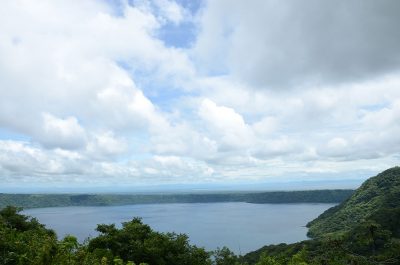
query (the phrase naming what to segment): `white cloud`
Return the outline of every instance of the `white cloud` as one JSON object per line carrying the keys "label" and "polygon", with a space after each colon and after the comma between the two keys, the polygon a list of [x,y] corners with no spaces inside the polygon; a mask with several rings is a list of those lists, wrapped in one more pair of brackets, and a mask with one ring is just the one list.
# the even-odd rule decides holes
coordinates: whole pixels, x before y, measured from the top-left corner
{"label": "white cloud", "polygon": [[274,117],[269,116],[265,117],[253,124],[252,125],[253,129],[257,135],[262,136],[266,136],[272,133],[277,130],[278,124],[278,122],[276,118]]}
{"label": "white cloud", "polygon": [[245,122],[243,118],[240,114],[236,113],[234,109],[223,106],[218,106],[212,101],[208,99],[204,99],[199,107],[199,115],[205,122],[206,128],[210,129],[213,133],[219,137],[218,141],[221,145],[222,150],[234,148],[247,146],[252,143],[253,139],[253,134],[249,126]]}
{"label": "white cloud", "polygon": [[68,117],[64,119],[58,118],[54,116],[49,113],[43,113],[43,125],[42,129],[38,132],[36,136],[40,143],[46,147],[53,148],[57,147],[65,149],[72,149],[81,148],[85,146],[86,142],[86,135],[85,131],[79,124],[75,117]]}
{"label": "white cloud", "polygon": [[143,170],[143,174],[148,178],[158,180],[164,180],[164,182],[179,182],[183,183],[198,182],[205,182],[205,180],[211,177],[215,172],[213,168],[203,162],[191,159],[174,156],[155,156],[150,159],[143,162],[145,166]]}
{"label": "white cloud", "polygon": [[286,136],[282,136],[277,138],[269,139],[263,141],[255,148],[254,155],[260,158],[264,157],[265,158],[271,158],[281,156],[290,156],[302,152],[304,148],[298,139],[292,139]]}
{"label": "white cloud", "polygon": [[174,1],[166,0],[156,0],[155,3],[163,16],[174,23],[177,24],[184,20],[185,14],[184,16],[185,11],[183,8]]}
{"label": "white cloud", "polygon": [[206,1],[206,7],[200,17],[200,27],[201,31],[194,49],[194,54],[201,69],[207,72],[222,71],[250,84],[262,89],[303,87],[312,84],[340,83],[348,81],[370,79],[399,69],[399,50],[397,46],[399,39],[396,25],[400,22],[397,12],[400,8],[398,1],[375,1],[371,0],[361,1],[341,1],[333,3],[327,3],[316,0],[287,1],[261,0],[248,2],[223,0],[224,1]]}
{"label": "white cloud", "polygon": [[56,156],[52,156],[50,151],[41,150],[40,148],[31,146],[27,143],[8,140],[6,141],[1,140],[0,143],[0,166],[3,178],[9,175],[13,176],[19,179],[26,177],[39,177],[39,181],[42,176],[48,177],[49,176],[55,176],[59,174],[67,174],[71,173],[73,167],[68,167]]}
{"label": "white cloud", "polygon": [[121,155],[126,152],[128,148],[128,142],[124,139],[119,139],[115,137],[113,132],[107,131],[108,132],[98,133],[92,136],[92,140],[89,143],[87,147],[87,152],[90,157],[97,159],[106,159],[104,158],[110,159],[110,157],[117,156]]}
{"label": "white cloud", "polygon": [[[306,177],[315,174],[342,174],[359,168],[368,172],[375,172],[398,163],[400,124],[400,82],[396,60],[399,53],[396,34],[391,34],[395,28],[397,4],[383,3],[380,10],[375,8],[379,3],[367,0],[364,11],[354,8],[355,2],[323,5],[317,2],[267,1],[248,3],[237,1],[208,1],[198,14],[191,14],[176,1],[164,0],[123,2],[117,7],[106,1],[44,1],[37,3],[26,1],[5,1],[0,11],[0,183],[77,183],[84,185],[119,183],[161,183],[233,181],[262,181],[268,178]],[[167,26],[174,30],[186,30],[187,23],[200,32],[190,49],[166,47],[159,31]],[[354,20],[344,16],[344,9],[354,11]],[[364,25],[386,31],[364,31]],[[325,17],[328,13],[333,17],[330,23]],[[341,38],[340,42],[331,41],[332,37]]]}
{"label": "white cloud", "polygon": [[327,143],[327,149],[328,155],[333,156],[338,156],[340,157],[347,154],[348,152],[347,147],[348,149],[348,144],[346,140],[340,137],[336,137],[332,139]]}

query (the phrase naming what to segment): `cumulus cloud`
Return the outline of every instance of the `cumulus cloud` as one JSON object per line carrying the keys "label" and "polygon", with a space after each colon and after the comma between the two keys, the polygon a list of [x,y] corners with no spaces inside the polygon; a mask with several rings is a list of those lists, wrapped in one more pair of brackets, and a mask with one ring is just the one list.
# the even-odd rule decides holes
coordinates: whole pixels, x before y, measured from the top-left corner
{"label": "cumulus cloud", "polygon": [[199,115],[204,121],[208,129],[210,129],[214,134],[218,136],[218,141],[217,141],[220,145],[221,151],[228,150],[232,148],[241,147],[248,145],[253,141],[253,136],[252,131],[246,123],[241,115],[237,113],[234,109],[223,106],[218,106],[212,101],[208,99],[204,99],[201,103],[199,110]]}
{"label": "cumulus cloud", "polygon": [[145,161],[145,165],[143,174],[153,178],[166,178],[165,181],[167,182],[176,181],[176,178],[178,178],[180,182],[186,183],[194,181],[197,182],[201,181],[202,182],[214,174],[214,169],[203,162],[198,161],[186,158],[183,158],[175,156],[155,156],[151,159]]}
{"label": "cumulus cloud", "polygon": [[278,122],[276,118],[271,116],[266,116],[268,117],[264,117],[260,120],[256,122],[252,125],[254,132],[258,135],[262,136],[266,136],[274,132],[278,127]]}
{"label": "cumulus cloud", "polygon": [[185,11],[183,7],[179,5],[174,1],[164,0],[156,0],[155,3],[160,11],[166,19],[170,20],[171,21],[175,24],[179,24],[180,22],[184,20],[185,15]]}
{"label": "cumulus cloud", "polygon": [[[1,101],[1,122],[24,133],[41,118],[41,113],[47,112],[57,116],[77,116],[86,120],[101,122],[110,120],[99,118],[99,111],[103,114],[119,112],[110,119],[117,119],[130,114],[115,110],[115,104],[132,112],[141,112],[138,116],[146,116],[145,111],[152,111],[142,92],[138,89],[125,69],[117,63],[122,62],[137,69],[148,71],[155,78],[163,76],[175,71],[184,71],[191,68],[185,55],[178,51],[165,48],[160,40],[151,36],[160,27],[158,20],[152,14],[129,5],[124,7],[122,17],[113,16],[109,6],[102,2],[92,1],[85,3],[68,4],[68,1],[58,3],[44,2],[39,5],[26,2],[11,2],[3,3],[0,32],[1,38],[0,85],[2,94]],[[19,116],[18,120],[10,117]],[[128,99],[130,106],[126,107]]]}
{"label": "cumulus cloud", "polygon": [[[61,185],[75,185],[145,184],[230,181],[263,181],[269,178],[286,179],[316,176],[351,175],[355,168],[368,172],[375,172],[398,163],[400,124],[399,35],[397,31],[399,4],[395,1],[356,0],[322,4],[318,1],[205,1],[197,13],[178,1],[166,0],[115,2],[93,1],[44,1],[37,3],[5,0],[0,11],[0,183],[57,183]],[[166,40],[161,33],[173,29],[185,37],[188,31],[195,35],[189,48],[165,44],[174,40],[173,34]]]}
{"label": "cumulus cloud", "polygon": [[58,155],[51,155],[59,152],[47,151],[31,145],[27,143],[9,140],[0,140],[0,147],[1,153],[0,158],[2,177],[12,176],[20,180],[25,177],[33,178],[38,177],[38,181],[45,181],[50,176],[55,176],[56,179],[58,175],[66,175],[74,173],[80,174],[82,168],[74,166],[75,163],[80,160],[79,156],[72,158],[70,152],[68,156],[64,151]]}
{"label": "cumulus cloud", "polygon": [[48,113],[43,113],[43,122],[42,129],[37,133],[37,137],[40,143],[41,143],[46,147],[54,148],[57,147],[65,149],[74,149],[83,147],[86,143],[86,134],[83,128],[79,124],[75,117],[69,117],[62,119],[56,117]]}
{"label": "cumulus cloud", "polygon": [[128,150],[128,144],[125,139],[116,138],[113,132],[107,131],[108,132],[98,133],[93,135],[91,140],[87,146],[87,152],[90,157],[97,159],[110,159],[110,157],[118,156],[122,154]]}
{"label": "cumulus cloud", "polygon": [[212,139],[211,136],[204,134],[192,127],[184,123],[171,126],[171,125],[153,132],[150,141],[150,146],[146,149],[152,153],[159,155],[176,156],[187,156],[193,158],[202,160],[209,159],[216,156],[218,152],[218,145],[215,139]]}
{"label": "cumulus cloud", "polygon": [[207,7],[201,15],[201,32],[194,50],[204,71],[224,71],[260,88],[290,88],[314,84],[339,83],[369,79],[400,69],[400,52],[398,46],[400,39],[397,28],[399,21],[398,11],[400,7],[400,2],[388,0],[380,1],[367,0],[337,1],[328,3],[320,1],[279,1],[269,0],[248,2],[238,1],[207,1]]}

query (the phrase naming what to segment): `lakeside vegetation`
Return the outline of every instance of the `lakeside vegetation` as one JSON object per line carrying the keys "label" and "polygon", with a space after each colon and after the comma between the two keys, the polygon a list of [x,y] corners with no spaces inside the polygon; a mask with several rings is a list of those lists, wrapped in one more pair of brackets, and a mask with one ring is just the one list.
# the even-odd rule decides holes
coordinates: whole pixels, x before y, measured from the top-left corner
{"label": "lakeside vegetation", "polygon": [[269,245],[243,256],[237,256],[226,247],[212,252],[208,252],[189,243],[187,236],[173,233],[160,233],[153,230],[136,217],[119,228],[112,224],[102,224],[97,226],[98,236],[80,244],[75,237],[71,236],[58,240],[54,232],[46,228],[36,220],[20,214],[17,208],[9,206],[0,211],[0,264],[75,264],[122,265],[126,264],[175,265],[253,265],[347,265],[400,264],[400,167],[393,167],[368,180],[347,199],[337,206],[330,209],[308,224],[312,239],[292,244]]}
{"label": "lakeside vegetation", "polygon": [[[347,201],[328,210],[317,218],[306,225],[309,229],[308,236],[313,237],[320,237],[328,234],[345,232],[350,230],[361,222],[370,219],[383,221],[382,217],[386,215],[389,217],[396,213],[400,206],[400,179],[399,175],[400,169],[397,167],[385,171],[378,175],[369,179],[362,184]],[[398,218],[397,226],[400,230],[400,218]],[[400,236],[400,231],[395,231],[397,236]]]}
{"label": "lakeside vegetation", "polygon": [[18,207],[29,208],[54,207],[75,206],[110,206],[136,204],[167,203],[204,203],[227,202],[269,203],[339,203],[350,197],[355,190],[307,190],[305,191],[282,191],[264,192],[242,193],[222,193],[176,194],[10,194],[0,193],[0,209],[10,205]]}
{"label": "lakeside vegetation", "polygon": [[[250,264],[291,264],[290,259],[297,255],[302,261],[295,264],[332,264],[336,265],[349,264],[400,264],[400,167],[393,167],[369,179],[362,184],[349,199],[338,205],[329,209],[308,224],[309,234],[313,239],[293,244],[285,244],[266,246],[256,251],[249,253],[242,258]],[[277,263],[256,263],[265,256],[272,258]]]}

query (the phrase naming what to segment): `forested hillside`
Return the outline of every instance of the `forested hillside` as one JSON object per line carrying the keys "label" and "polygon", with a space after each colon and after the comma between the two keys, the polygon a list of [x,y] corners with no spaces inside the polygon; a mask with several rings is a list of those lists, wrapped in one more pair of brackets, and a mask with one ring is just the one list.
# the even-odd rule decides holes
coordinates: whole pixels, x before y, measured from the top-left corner
{"label": "forested hillside", "polygon": [[[400,167],[393,167],[369,179],[347,200],[335,207],[329,209],[320,216],[308,224],[310,228],[309,233],[314,239],[292,244],[285,244],[266,246],[243,257],[242,261],[251,264],[263,265],[268,264],[339,264],[400,264]],[[295,257],[297,263],[292,263]],[[264,263],[259,261],[264,259]]]}
{"label": "forested hillside", "polygon": [[243,256],[237,256],[226,248],[210,252],[190,244],[187,236],[173,233],[160,233],[153,230],[139,219],[135,218],[123,224],[122,228],[118,228],[113,224],[102,224],[97,227],[99,235],[81,244],[72,235],[58,241],[54,232],[46,228],[36,220],[19,214],[16,207],[7,207],[0,211],[0,264],[65,264],[122,265],[127,264],[174,265],[274,265],[357,265],[400,264],[400,194],[399,190],[400,168],[394,167],[368,180],[348,199],[336,207],[332,208],[310,223],[311,233],[315,238],[294,244],[269,245]]}
{"label": "forested hillside", "polygon": [[261,203],[339,203],[351,196],[354,190],[309,190],[305,191],[285,191],[265,192],[243,193],[217,193],[213,194],[209,193],[200,194],[4,194],[0,194],[0,209],[10,205],[26,208],[49,207],[78,206],[103,206],[156,203],[201,203],[224,202],[238,202]]}
{"label": "forested hillside", "polygon": [[400,167],[394,167],[383,172],[365,181],[362,185],[348,200],[341,204],[330,209],[314,220],[308,223],[309,231],[308,235],[312,237],[319,237],[334,232],[344,232],[349,230],[359,223],[368,219],[377,219],[384,213],[395,211],[400,208]]}

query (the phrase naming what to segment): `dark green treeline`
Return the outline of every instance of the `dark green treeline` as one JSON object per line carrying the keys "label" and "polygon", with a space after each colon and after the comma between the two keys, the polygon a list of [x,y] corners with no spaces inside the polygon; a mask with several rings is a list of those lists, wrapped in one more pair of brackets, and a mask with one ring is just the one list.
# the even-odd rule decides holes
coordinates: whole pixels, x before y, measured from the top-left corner
{"label": "dark green treeline", "polygon": [[339,203],[350,197],[354,191],[352,190],[309,190],[307,191],[286,191],[264,192],[242,193],[217,193],[213,194],[209,193],[199,194],[10,194],[0,193],[0,209],[10,205],[26,208],[55,207],[74,206],[107,206],[137,204],[164,203],[204,203],[227,202],[269,203]]}

